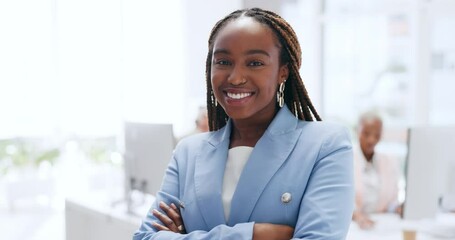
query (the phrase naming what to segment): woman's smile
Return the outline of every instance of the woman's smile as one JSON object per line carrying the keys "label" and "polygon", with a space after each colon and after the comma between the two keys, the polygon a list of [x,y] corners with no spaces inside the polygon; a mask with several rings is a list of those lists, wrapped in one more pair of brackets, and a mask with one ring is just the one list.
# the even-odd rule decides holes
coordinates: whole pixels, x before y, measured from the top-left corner
{"label": "woman's smile", "polygon": [[238,100],[246,98],[252,95],[252,93],[239,93],[227,92],[226,94],[228,97],[229,98]]}
{"label": "woman's smile", "polygon": [[226,89],[223,91],[225,98],[226,104],[232,106],[242,106],[248,103],[252,98],[255,93],[255,92],[250,90],[244,89]]}

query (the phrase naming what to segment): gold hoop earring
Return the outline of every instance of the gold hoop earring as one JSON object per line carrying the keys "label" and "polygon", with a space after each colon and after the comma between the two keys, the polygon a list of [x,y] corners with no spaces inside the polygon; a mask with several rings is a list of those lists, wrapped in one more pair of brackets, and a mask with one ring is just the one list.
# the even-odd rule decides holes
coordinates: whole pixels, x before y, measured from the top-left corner
{"label": "gold hoop earring", "polygon": [[277,92],[277,100],[278,104],[280,107],[280,108],[284,106],[284,94],[285,84],[286,80],[282,82],[279,86],[279,88]]}

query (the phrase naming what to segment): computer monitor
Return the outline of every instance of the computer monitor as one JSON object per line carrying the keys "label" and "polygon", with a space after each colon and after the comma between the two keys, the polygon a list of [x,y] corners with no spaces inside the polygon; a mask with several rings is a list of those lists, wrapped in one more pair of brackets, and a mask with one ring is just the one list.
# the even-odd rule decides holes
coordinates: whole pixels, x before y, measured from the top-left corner
{"label": "computer monitor", "polygon": [[172,124],[157,124],[149,123],[125,122],[124,127],[124,153],[125,165],[126,191],[128,195],[133,190],[138,190],[144,193],[155,195],[161,185],[165,171],[170,160],[175,146]]}
{"label": "computer monitor", "polygon": [[446,194],[452,193],[455,191],[453,183],[455,174],[455,126],[451,127],[417,127],[409,129],[408,140],[408,151],[405,170],[406,180],[406,191],[403,215],[403,219],[412,219],[433,218],[439,210],[439,200]]}

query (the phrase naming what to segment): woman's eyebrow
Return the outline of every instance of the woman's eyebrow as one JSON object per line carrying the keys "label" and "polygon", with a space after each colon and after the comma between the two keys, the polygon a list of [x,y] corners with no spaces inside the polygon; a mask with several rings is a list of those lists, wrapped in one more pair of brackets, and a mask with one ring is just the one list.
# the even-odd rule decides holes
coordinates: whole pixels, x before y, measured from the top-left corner
{"label": "woman's eyebrow", "polygon": [[231,52],[226,49],[216,49],[213,54],[215,55],[218,54],[231,54],[229,53]]}
{"label": "woman's eyebrow", "polygon": [[[270,54],[266,51],[259,49],[250,49],[252,50],[247,50],[245,53],[245,55],[249,55],[260,54],[270,57]],[[229,55],[230,53],[230,51],[226,49],[216,49],[213,54],[215,55],[220,54],[225,54]]]}
{"label": "woman's eyebrow", "polygon": [[247,55],[260,54],[265,55],[269,57],[270,57],[269,53],[266,51],[259,49],[251,49],[253,50],[249,50],[244,53]]}

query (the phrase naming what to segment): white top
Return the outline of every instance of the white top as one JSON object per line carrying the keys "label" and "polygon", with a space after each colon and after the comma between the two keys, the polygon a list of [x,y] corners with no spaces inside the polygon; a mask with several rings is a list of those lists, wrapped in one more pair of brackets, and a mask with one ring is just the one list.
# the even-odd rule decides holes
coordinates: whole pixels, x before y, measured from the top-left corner
{"label": "white top", "polygon": [[253,149],[253,147],[244,146],[240,146],[229,149],[228,154],[225,170],[223,181],[222,196],[222,200],[224,209],[224,213],[226,221],[229,219],[231,203],[232,198],[244,167]]}
{"label": "white top", "polygon": [[383,154],[374,152],[372,163],[367,161],[359,145],[354,148],[355,183],[356,193],[356,207],[357,209],[366,213],[370,213],[390,211],[394,211],[397,204],[398,184],[398,167],[396,163]]}
{"label": "white top", "polygon": [[381,190],[380,187],[380,178],[378,173],[376,164],[377,160],[373,158],[373,162],[368,162],[367,163],[365,159],[365,164],[363,170],[363,182],[364,186],[363,193],[363,211],[369,213],[375,212],[379,202],[379,194]]}

